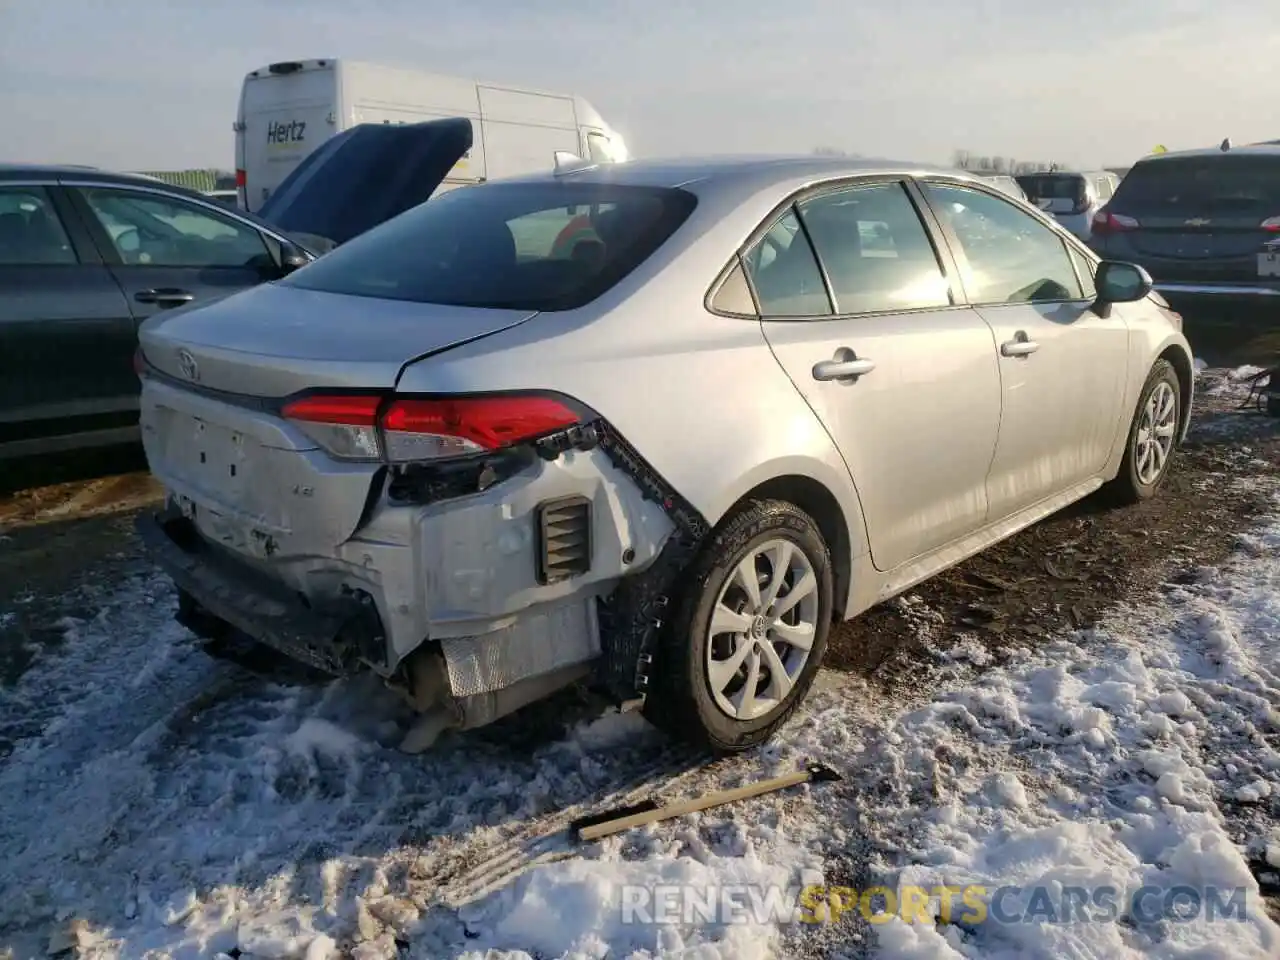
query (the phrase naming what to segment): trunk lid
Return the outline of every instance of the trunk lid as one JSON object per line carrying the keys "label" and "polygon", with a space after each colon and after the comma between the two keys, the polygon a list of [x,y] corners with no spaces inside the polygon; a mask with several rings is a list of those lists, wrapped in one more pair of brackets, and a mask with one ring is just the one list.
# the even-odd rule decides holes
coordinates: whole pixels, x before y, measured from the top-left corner
{"label": "trunk lid", "polygon": [[416,359],[508,329],[533,317],[537,311],[471,308],[388,300],[314,291],[283,285],[263,284],[209,304],[160,313],[140,326],[139,338],[146,361],[166,375],[205,389],[253,398],[281,398],[311,387],[393,388],[403,367]]}
{"label": "trunk lid", "polygon": [[361,124],[332,137],[311,153],[277,186],[258,214],[292,235],[323,238],[338,245],[429,199],[452,169],[473,146],[472,122],[463,117],[412,124]]}
{"label": "trunk lid", "polygon": [[422,357],[511,328],[535,316],[537,311],[464,308],[317,292],[266,284],[211,304],[162,313],[142,325],[139,339],[146,361],[167,378],[144,378],[141,424],[150,469],[182,502],[205,537],[259,561],[328,553],[355,533],[382,468],[378,463],[336,461],[294,425],[279,416],[280,398],[311,388],[388,391],[394,388],[404,367]]}

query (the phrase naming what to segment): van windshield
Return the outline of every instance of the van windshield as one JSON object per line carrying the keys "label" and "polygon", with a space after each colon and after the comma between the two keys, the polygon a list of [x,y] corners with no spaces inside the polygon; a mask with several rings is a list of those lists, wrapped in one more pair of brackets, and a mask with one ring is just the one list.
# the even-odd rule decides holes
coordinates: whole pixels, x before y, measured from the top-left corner
{"label": "van windshield", "polygon": [[459,306],[553,311],[579,308],[602,294],[648,258],[678,229],[695,207],[697,198],[682,189],[548,181],[532,183],[490,184],[452,190],[414,208],[340,246],[279,282],[304,289],[377,298]]}

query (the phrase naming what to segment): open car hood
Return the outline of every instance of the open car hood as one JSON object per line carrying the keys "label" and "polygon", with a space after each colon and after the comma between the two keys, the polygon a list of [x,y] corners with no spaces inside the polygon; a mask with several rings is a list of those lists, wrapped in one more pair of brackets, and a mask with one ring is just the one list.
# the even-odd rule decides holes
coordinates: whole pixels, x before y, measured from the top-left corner
{"label": "open car hood", "polygon": [[361,124],[334,136],[308,155],[290,175],[284,179],[259,211],[259,216],[315,252],[322,253],[427,200],[474,143],[470,119],[454,118],[413,124]]}

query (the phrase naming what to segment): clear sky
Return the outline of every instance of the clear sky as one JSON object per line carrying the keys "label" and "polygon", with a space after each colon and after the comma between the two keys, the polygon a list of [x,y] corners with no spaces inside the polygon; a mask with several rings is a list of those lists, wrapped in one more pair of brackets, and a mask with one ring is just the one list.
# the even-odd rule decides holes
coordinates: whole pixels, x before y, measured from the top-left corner
{"label": "clear sky", "polygon": [[947,162],[955,149],[1080,165],[1127,164],[1159,142],[1174,148],[1280,138],[1280,13],[1269,0],[866,0],[655,0],[470,0],[0,0],[0,160],[86,163],[126,169],[233,167],[233,126],[240,83],[246,71],[283,59],[350,57],[582,94],[625,136],[635,155],[746,151],[801,152],[823,145],[872,156]]}

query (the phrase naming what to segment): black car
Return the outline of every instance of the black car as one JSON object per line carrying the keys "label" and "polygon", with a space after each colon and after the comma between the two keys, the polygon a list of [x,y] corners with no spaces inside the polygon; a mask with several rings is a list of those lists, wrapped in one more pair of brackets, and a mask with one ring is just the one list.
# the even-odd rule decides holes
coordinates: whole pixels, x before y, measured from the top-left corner
{"label": "black car", "polygon": [[459,119],[400,126],[360,125],[332,138],[308,156],[280,186],[258,216],[229,207],[208,196],[142,176],[110,173],[87,167],[0,165],[0,459],[136,441],[139,385],[133,369],[138,324],[159,310],[206,302],[281,277],[335,246],[427,199],[473,142],[470,121]]}
{"label": "black car", "polygon": [[1280,145],[1255,145],[1228,149],[1207,149],[1162,154],[1141,160],[1130,171],[1107,206],[1094,217],[1090,245],[1100,256],[1138,263],[1147,269],[1161,292],[1172,297],[1264,302],[1280,296]]}

